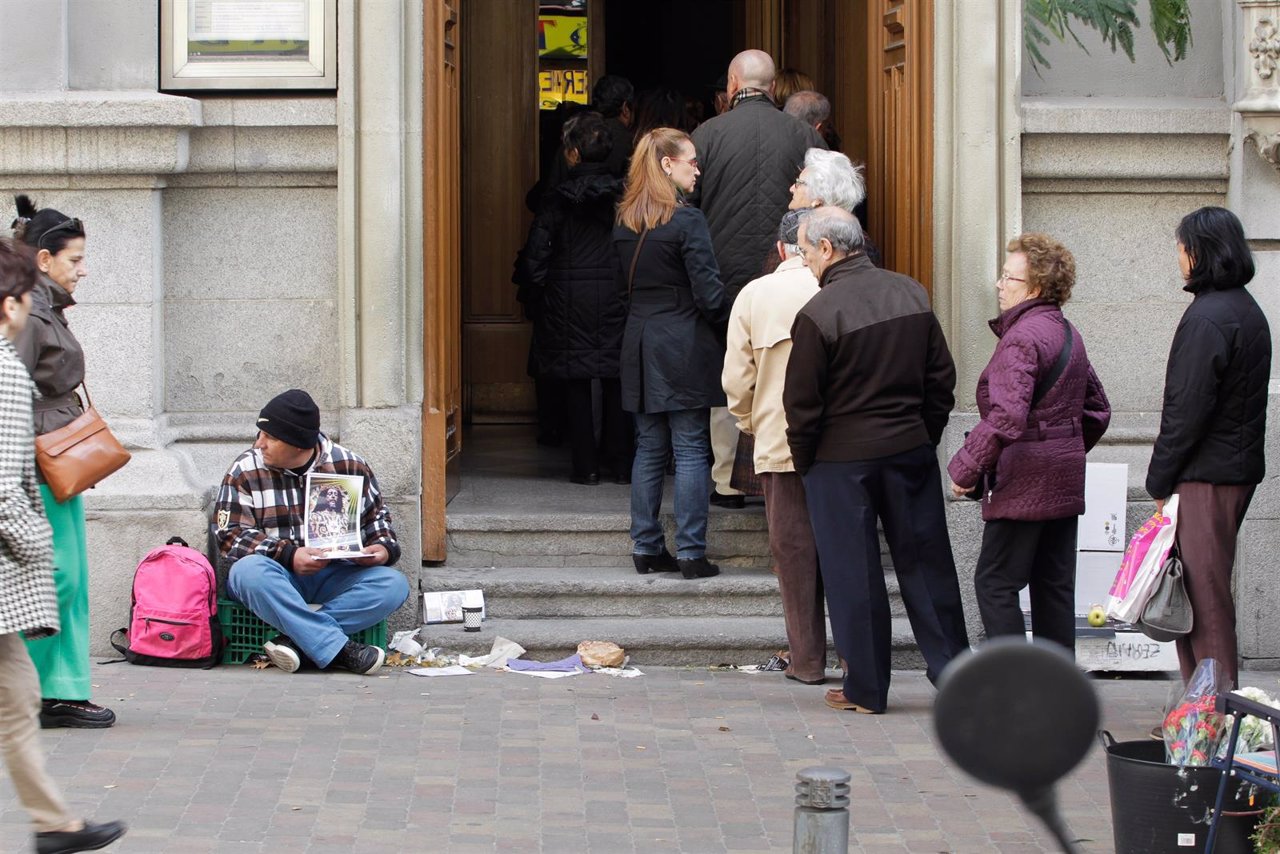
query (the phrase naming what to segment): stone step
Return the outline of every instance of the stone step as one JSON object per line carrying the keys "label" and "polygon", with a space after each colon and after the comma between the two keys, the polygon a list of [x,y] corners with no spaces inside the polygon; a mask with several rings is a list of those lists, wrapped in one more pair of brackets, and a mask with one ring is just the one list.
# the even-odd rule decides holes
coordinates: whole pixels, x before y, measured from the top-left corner
{"label": "stone step", "polygon": [[[620,512],[553,513],[450,513],[447,520],[448,566],[522,566],[539,567],[562,566],[631,566],[631,542],[629,536],[630,518],[624,507]],[[768,566],[769,560],[767,528],[762,508],[752,507],[737,511],[712,510],[708,523],[708,554],[715,562],[733,566]],[[667,512],[662,519],[668,543],[674,543],[674,517]]]}
{"label": "stone step", "polygon": [[[704,666],[762,664],[774,653],[787,645],[782,617],[750,616],[673,616],[667,617],[500,618],[495,616],[485,621],[479,633],[468,633],[457,623],[425,626],[418,635],[426,647],[440,647],[477,656],[488,652],[497,635],[515,641],[527,650],[526,659],[552,661],[575,653],[578,642],[586,640],[612,641],[624,648],[635,666]],[[893,650],[892,665],[895,669],[920,669],[924,667],[906,617],[894,617],[892,623]],[[829,652],[829,665],[837,665],[833,648]]]}
{"label": "stone step", "polygon": [[[423,583],[432,591],[483,589],[488,615],[497,618],[664,617],[782,617],[782,607],[776,578],[768,569],[723,567],[720,576],[704,579],[686,580],[678,573],[637,574],[632,567],[569,567],[489,568],[444,566],[424,569]],[[885,575],[894,616],[904,615],[895,574],[889,572]]]}
{"label": "stone step", "polygon": [[[450,512],[447,517],[448,567],[552,567],[631,566],[630,516],[623,510],[591,512]],[[769,567],[770,561],[767,526],[762,506],[753,503],[743,510],[729,510],[713,507],[708,518],[708,557],[725,567]],[[674,543],[674,516],[664,512],[662,519],[668,544]],[[888,567],[888,556],[882,540],[882,559]]]}

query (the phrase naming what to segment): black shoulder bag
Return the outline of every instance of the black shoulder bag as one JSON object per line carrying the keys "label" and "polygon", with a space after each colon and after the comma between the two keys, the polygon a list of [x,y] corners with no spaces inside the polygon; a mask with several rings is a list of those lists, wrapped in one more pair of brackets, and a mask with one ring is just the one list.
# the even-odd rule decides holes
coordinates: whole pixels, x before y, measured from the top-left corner
{"label": "black shoulder bag", "polygon": [[641,250],[649,229],[642,229],[637,244],[630,267],[628,278],[628,299],[631,296],[634,285],[634,279]]}
{"label": "black shoulder bag", "polygon": [[[1073,346],[1072,328],[1066,318],[1062,317],[1065,333],[1064,342],[1056,362],[1050,372],[1039,379],[1035,386],[1028,414],[1036,408],[1043,398],[1062,376],[1068,364]],[[964,497],[974,500],[981,500],[984,495],[990,493],[995,487],[995,471],[985,471],[980,474],[977,482],[973,488],[965,493]],[[970,433],[966,432],[966,439]]]}

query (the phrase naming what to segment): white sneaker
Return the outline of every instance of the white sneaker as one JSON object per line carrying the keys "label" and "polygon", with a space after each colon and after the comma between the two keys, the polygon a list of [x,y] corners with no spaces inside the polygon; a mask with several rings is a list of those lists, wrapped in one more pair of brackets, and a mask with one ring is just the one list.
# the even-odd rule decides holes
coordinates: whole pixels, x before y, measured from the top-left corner
{"label": "white sneaker", "polygon": [[263,644],[263,648],[268,657],[276,667],[288,673],[295,673],[301,667],[301,654],[291,639],[283,635],[279,635]]}

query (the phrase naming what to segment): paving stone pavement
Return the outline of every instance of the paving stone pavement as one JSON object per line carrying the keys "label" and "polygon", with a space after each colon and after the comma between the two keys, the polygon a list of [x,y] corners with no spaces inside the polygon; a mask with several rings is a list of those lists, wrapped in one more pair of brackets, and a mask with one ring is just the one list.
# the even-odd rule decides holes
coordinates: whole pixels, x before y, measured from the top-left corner
{"label": "paving stone pavement", "polygon": [[[773,674],[643,667],[646,676],[627,680],[592,674],[557,680],[491,671],[465,677],[426,679],[388,668],[370,677],[228,667],[207,671],[94,665],[95,698],[117,710],[119,724],[110,730],[53,730],[42,733],[53,770],[78,812],[101,819],[124,818],[132,829],[112,850],[123,852],[555,852],[682,852],[686,853],[791,851],[794,774],[808,765],[836,765],[852,773],[851,850],[858,852],[961,852],[1015,854],[1057,850],[1009,796],[974,783],[940,756],[931,729],[932,688],[921,673],[895,672],[889,714],[876,717],[832,711],[822,703],[822,687],[802,686]],[[1097,748],[1059,790],[1065,817],[1086,852],[1112,851],[1109,799],[1103,755]],[[1123,741],[1149,731],[1170,690],[1163,678],[1098,679],[1106,726]],[[0,852],[27,851],[29,828],[6,777],[0,776]],[[1247,674],[1241,682],[1275,690],[1277,673]],[[1001,714],[993,709],[991,737],[999,738]]]}

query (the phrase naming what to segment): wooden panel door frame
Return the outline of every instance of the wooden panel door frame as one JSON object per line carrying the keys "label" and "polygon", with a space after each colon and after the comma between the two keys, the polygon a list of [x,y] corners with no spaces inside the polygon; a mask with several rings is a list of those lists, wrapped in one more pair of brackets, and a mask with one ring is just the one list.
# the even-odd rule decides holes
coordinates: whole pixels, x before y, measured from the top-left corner
{"label": "wooden panel door frame", "polygon": [[423,120],[424,134],[423,157],[423,343],[422,470],[421,527],[423,561],[443,561],[446,555],[445,505],[456,488],[456,467],[461,448],[461,403],[462,399],[460,341],[461,319],[460,265],[461,251],[460,226],[460,26],[458,0],[428,0],[423,14]]}
{"label": "wooden panel door frame", "polygon": [[872,40],[868,54],[868,138],[867,159],[869,230],[881,249],[886,267],[913,277],[932,290],[933,277],[933,191],[934,15],[933,0],[870,0],[867,6],[866,30]]}

